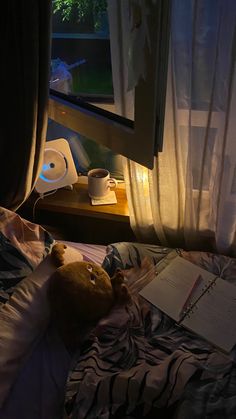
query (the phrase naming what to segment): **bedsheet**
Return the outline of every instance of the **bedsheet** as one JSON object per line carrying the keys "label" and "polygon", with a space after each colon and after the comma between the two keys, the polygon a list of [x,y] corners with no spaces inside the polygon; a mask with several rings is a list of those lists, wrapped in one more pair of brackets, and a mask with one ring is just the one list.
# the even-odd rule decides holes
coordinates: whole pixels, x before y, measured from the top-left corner
{"label": "bedsheet", "polygon": [[[235,348],[228,358],[201,338],[176,326],[172,320],[137,295],[138,290],[148,281],[152,279],[152,266],[156,270],[164,268],[177,254],[235,284],[236,276],[236,260],[224,256],[201,252],[185,252],[180,249],[170,249],[165,247],[122,242],[105,247],[99,245],[97,254],[95,245],[71,244],[79,249],[86,259],[101,263],[104,257],[103,266],[111,276],[117,268],[124,270],[132,293],[132,302],[126,306],[115,306],[107,317],[101,320],[72,360],[53,328],[49,326],[24,363],[4,405],[0,410],[0,419],[59,419],[63,417],[73,419],[97,418],[106,419],[165,417],[168,412],[176,419],[197,419],[208,418],[219,419],[236,417],[236,387]],[[1,276],[2,303],[6,302],[24,276],[29,274],[46,255],[54,240],[39,226],[33,225],[9,212],[0,210],[0,238]],[[5,282],[9,267],[10,262],[10,274]]]}
{"label": "bedsheet", "polygon": [[107,317],[101,320],[75,357],[67,382],[64,418],[76,419],[111,418],[148,418],[161,417],[162,412],[173,414],[174,419],[197,418],[232,419],[236,417],[236,380],[235,349],[229,357],[220,352],[206,341],[191,332],[179,327],[167,316],[136,294],[143,285],[143,273],[147,272],[146,281],[152,280],[150,263],[156,263],[154,271],[163,269],[174,256],[179,255],[231,282],[236,284],[236,260],[223,256],[200,252],[185,252],[180,249],[173,250],[157,246],[145,246],[129,243],[111,245],[103,265],[111,274],[117,268],[128,270],[128,282],[131,286],[133,294],[132,302],[125,306],[115,306]]}

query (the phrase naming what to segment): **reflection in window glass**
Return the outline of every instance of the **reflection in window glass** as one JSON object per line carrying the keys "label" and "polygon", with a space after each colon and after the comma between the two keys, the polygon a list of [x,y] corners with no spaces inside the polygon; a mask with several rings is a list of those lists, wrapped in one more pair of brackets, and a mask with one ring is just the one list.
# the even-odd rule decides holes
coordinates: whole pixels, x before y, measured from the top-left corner
{"label": "reflection in window glass", "polygon": [[69,143],[73,158],[78,174],[86,175],[90,169],[101,167],[110,171],[112,177],[123,180],[123,176],[122,157],[108,149],[108,148],[101,145],[92,140],[88,139],[81,135],[49,119],[47,133],[47,141],[53,140],[57,138],[65,138]]}
{"label": "reflection in window glass", "polygon": [[107,110],[114,111],[114,102],[110,48],[109,29],[106,0],[53,0],[53,27],[50,87],[59,92],[76,96]]}

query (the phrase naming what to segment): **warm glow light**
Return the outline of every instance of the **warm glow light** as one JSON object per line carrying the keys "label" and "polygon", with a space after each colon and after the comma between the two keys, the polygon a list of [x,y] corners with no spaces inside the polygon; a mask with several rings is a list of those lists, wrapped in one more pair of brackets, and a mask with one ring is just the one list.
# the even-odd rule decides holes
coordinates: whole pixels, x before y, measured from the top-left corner
{"label": "warm glow light", "polygon": [[143,185],[148,185],[148,169],[143,166],[139,165],[137,172],[137,178],[138,182],[145,184]]}
{"label": "warm glow light", "polygon": [[149,196],[149,183],[148,170],[146,167],[139,165],[138,165],[136,177],[140,187],[142,187],[142,194],[144,198],[150,197]]}

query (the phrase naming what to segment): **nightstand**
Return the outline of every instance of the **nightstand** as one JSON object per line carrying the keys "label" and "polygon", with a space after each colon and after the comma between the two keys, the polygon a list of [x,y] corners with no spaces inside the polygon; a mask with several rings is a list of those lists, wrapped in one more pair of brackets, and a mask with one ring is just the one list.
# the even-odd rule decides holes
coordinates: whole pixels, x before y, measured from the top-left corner
{"label": "nightstand", "polygon": [[[18,212],[21,216],[36,223],[43,225],[57,239],[72,240],[70,241],[102,244],[106,244],[119,241],[134,241],[136,240],[129,223],[129,214],[125,189],[119,187],[115,189],[118,204],[95,206],[91,205],[87,190],[87,184],[78,182],[74,184],[72,190],[60,189],[54,194],[45,197],[37,202],[35,207],[35,211],[33,211],[34,204],[39,195],[32,193],[28,200],[21,206]],[[33,212],[36,214],[33,220]]]}

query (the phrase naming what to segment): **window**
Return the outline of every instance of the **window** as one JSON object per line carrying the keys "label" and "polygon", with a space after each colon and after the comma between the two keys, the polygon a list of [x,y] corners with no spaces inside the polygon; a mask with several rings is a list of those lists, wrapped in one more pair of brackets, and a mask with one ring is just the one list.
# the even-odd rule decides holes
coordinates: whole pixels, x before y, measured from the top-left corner
{"label": "window", "polygon": [[51,75],[50,86],[53,90],[82,99],[99,107],[112,111],[114,111],[114,98],[113,89],[108,18],[106,1],[91,0],[75,2],[63,2],[60,0],[55,0],[54,3],[52,46]]}
{"label": "window", "polygon": [[73,158],[78,174],[86,176],[88,171],[96,167],[102,167],[110,172],[111,176],[122,181],[124,180],[123,171],[123,166],[121,156],[114,153],[109,149],[96,142],[93,140],[86,138],[79,134],[49,119],[47,133],[47,141],[53,140],[56,138],[65,138],[69,143]]}
{"label": "window", "polygon": [[[213,111],[224,111],[226,107],[227,88],[226,75],[229,56],[229,51],[230,45],[224,45],[224,49],[220,48],[220,58],[217,50],[218,38],[221,36],[220,31],[220,20],[219,5],[209,0],[201,2],[197,5],[194,1],[184,0],[174,0],[172,4],[172,57],[175,68],[175,79],[177,80],[176,91],[178,109],[190,109],[198,111],[208,111],[212,101]],[[214,85],[214,97],[212,97],[212,91]],[[215,79],[217,76],[217,84]]]}
{"label": "window", "polygon": [[[131,1],[121,2],[117,0],[106,1],[94,0],[54,0],[51,71],[49,113],[51,119],[86,137],[93,139],[117,153],[121,154],[150,168],[153,168],[153,157],[162,145],[168,49],[170,2],[166,0],[159,0],[155,2],[148,0],[142,1],[142,7]],[[132,56],[134,71],[141,65],[145,64],[145,74],[138,77],[133,89],[127,93],[127,81],[131,73],[127,68],[127,58]],[[139,35],[143,40],[143,49],[137,42]],[[128,100],[130,106],[128,110],[123,106]],[[131,38],[127,44],[127,36]]]}

